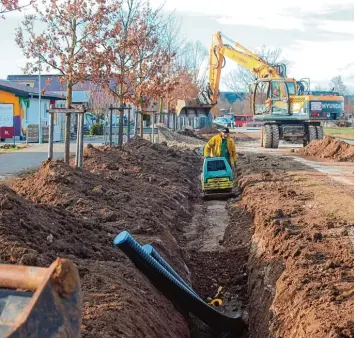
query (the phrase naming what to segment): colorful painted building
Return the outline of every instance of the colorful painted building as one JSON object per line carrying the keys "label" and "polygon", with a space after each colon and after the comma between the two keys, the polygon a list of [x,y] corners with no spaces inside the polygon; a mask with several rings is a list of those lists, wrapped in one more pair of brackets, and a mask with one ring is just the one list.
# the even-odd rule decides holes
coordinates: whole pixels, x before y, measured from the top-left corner
{"label": "colorful painted building", "polygon": [[[42,126],[48,125],[49,121],[47,111],[51,104],[56,104],[57,101],[61,101],[64,99],[59,96],[52,94],[41,94],[41,100],[39,100],[39,93],[37,88],[15,83],[5,80],[0,80],[0,106],[6,108],[6,115],[10,115],[12,110],[13,126],[14,136],[17,138],[23,139],[26,134],[27,126],[31,124],[39,124],[40,119],[39,112],[39,104],[41,101],[41,122]],[[3,115],[3,120],[0,119],[0,127],[5,118]],[[59,125],[61,121],[57,120],[54,122]],[[5,109],[2,110],[5,115]]]}

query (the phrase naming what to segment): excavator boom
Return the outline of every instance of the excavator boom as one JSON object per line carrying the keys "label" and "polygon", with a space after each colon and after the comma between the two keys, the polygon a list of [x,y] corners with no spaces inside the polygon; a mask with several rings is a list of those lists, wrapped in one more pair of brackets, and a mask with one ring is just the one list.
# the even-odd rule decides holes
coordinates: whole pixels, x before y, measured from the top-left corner
{"label": "excavator boom", "polygon": [[[177,116],[184,115],[187,117],[198,116],[208,116],[209,113],[212,107],[217,104],[222,69],[225,63],[225,56],[254,73],[256,78],[273,78],[278,79],[286,76],[286,67],[283,65],[270,65],[260,57],[238,43],[231,40],[225,36],[220,32],[218,32],[213,35],[212,42],[209,53],[209,82],[206,87],[199,94],[198,98],[187,100],[178,100],[176,111]],[[224,44],[222,37],[228,40],[230,40],[233,45]],[[291,79],[289,80],[292,82],[295,80]]]}

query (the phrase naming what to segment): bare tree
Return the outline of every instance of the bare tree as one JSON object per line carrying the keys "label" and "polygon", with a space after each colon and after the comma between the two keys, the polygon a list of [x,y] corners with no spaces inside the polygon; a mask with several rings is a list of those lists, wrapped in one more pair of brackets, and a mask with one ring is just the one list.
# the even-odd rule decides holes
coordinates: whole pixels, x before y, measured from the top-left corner
{"label": "bare tree", "polygon": [[183,68],[185,68],[192,75],[193,81],[199,88],[203,87],[206,81],[207,71],[207,67],[203,67],[203,63],[207,60],[208,55],[208,51],[206,47],[199,41],[193,42],[188,42],[183,48],[182,54],[180,56],[181,60],[180,62]]}
{"label": "bare tree", "polygon": [[336,76],[331,79],[330,84],[331,89],[332,89],[337,92],[339,92],[340,95],[346,95],[348,94],[348,90],[345,84],[344,84],[342,79],[341,76]]}
{"label": "bare tree", "polygon": [[[244,93],[244,98],[243,102],[239,104],[238,110],[242,110],[243,112],[248,114],[251,113],[251,96],[249,93],[249,86],[255,81],[256,77],[252,72],[245,68],[237,64],[237,69],[231,71],[225,78],[224,82],[233,92],[238,93]],[[278,48],[274,49],[263,46],[258,50],[252,51],[259,56],[269,64],[272,65],[278,63],[283,63],[287,65],[288,62],[285,60],[281,60],[282,49]]]}
{"label": "bare tree", "polygon": [[103,117],[107,111],[108,106],[113,105],[114,107],[117,103],[115,98],[110,91],[103,87],[99,85],[92,83],[90,84],[89,95],[89,109],[90,109],[92,114],[93,114],[98,118],[103,118]]}
{"label": "bare tree", "polygon": [[[232,91],[236,92],[249,92],[249,85],[256,79],[255,74],[243,67],[237,64],[237,69],[233,70],[226,76],[225,83]],[[275,64],[280,62],[287,64],[287,61],[283,60],[281,61],[280,58],[283,51],[279,48],[273,49],[262,46],[260,50],[252,51],[258,55],[269,64]]]}
{"label": "bare tree", "polygon": [[28,6],[34,2],[34,0],[31,0],[28,4],[22,5],[19,4],[19,0],[0,0],[0,18],[5,18],[4,14],[14,11],[22,11],[20,10]]}
{"label": "bare tree", "polygon": [[[147,99],[155,99],[160,93],[165,84],[166,65],[170,60],[170,53],[161,43],[161,38],[164,28],[165,22],[161,13],[161,8],[153,9],[147,0],[123,0],[121,8],[112,14],[110,25],[110,31],[105,40],[97,51],[102,56],[98,58],[104,63],[101,69],[101,76],[102,82],[112,93],[123,108],[126,103],[133,103],[138,106],[143,110],[147,103]],[[119,136],[119,144],[121,144],[123,139],[123,112],[121,109],[120,113]],[[143,132],[142,123],[141,125],[141,137]]]}

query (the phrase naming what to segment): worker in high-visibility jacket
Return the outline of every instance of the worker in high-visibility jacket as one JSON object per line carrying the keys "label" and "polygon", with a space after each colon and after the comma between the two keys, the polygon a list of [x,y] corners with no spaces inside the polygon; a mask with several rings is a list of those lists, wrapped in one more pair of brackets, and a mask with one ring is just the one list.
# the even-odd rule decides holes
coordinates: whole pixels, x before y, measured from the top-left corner
{"label": "worker in high-visibility jacket", "polygon": [[204,157],[225,157],[228,161],[232,169],[235,168],[238,157],[236,150],[236,144],[230,136],[228,128],[224,128],[219,134],[213,137],[209,140],[205,146],[204,151]]}

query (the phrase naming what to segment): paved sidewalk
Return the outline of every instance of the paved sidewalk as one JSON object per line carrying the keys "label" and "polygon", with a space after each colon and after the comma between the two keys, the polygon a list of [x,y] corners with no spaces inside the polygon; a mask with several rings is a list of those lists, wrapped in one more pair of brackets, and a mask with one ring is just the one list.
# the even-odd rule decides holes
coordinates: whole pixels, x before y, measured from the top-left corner
{"label": "paved sidewalk", "polygon": [[[0,180],[3,180],[9,177],[26,170],[38,168],[41,164],[41,162],[46,160],[48,156],[48,144],[30,144],[30,147],[22,150],[10,152],[0,153]],[[54,143],[54,150],[53,158],[64,158],[64,143]],[[96,145],[103,145],[100,139],[84,140],[84,147],[89,143]],[[76,146],[75,140],[70,144],[70,150],[72,154],[75,154]]]}

